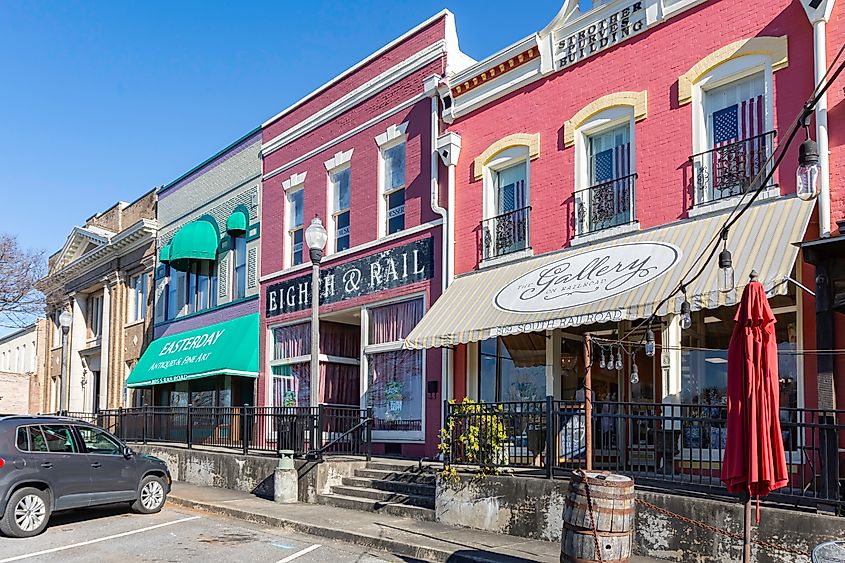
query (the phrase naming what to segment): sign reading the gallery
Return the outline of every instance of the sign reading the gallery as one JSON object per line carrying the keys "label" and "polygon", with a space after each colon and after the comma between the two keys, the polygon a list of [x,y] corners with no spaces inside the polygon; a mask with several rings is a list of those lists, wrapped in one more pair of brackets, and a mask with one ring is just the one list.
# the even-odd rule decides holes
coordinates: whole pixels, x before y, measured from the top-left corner
{"label": "sign reading the gallery", "polygon": [[[432,238],[428,238],[387,250],[322,270],[320,281],[320,304],[330,304],[411,284],[433,278],[434,262]],[[268,288],[265,299],[265,310],[267,318],[307,309],[311,307],[311,274],[273,284]]]}
{"label": "sign reading the gallery", "polygon": [[562,69],[623,41],[647,29],[647,17],[645,8],[642,1],[637,1],[627,6],[583,27],[577,31],[565,36],[561,34],[555,36],[555,56],[557,60],[557,68]]}
{"label": "sign reading the gallery", "polygon": [[589,251],[546,264],[522,275],[505,286],[495,297],[495,306],[506,311],[521,313],[533,313],[555,311],[599,301],[628,291],[660,277],[676,264],[682,252],[672,244],[653,242],[623,244]]}

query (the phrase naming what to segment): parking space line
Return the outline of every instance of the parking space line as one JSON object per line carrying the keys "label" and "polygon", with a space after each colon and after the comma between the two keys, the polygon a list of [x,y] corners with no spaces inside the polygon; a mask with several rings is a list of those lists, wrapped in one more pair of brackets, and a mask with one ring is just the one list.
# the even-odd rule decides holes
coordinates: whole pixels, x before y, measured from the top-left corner
{"label": "parking space line", "polygon": [[[321,547],[321,544],[316,544],[301,550],[285,558],[278,561],[277,563],[287,563],[294,560],[315,550]],[[1,560],[0,563],[4,563]]]}
{"label": "parking space line", "polygon": [[20,555],[0,560],[0,563],[7,563],[44,555],[101,542],[144,532],[168,526],[202,518],[199,516],[192,516],[139,529],[112,535],[105,537],[73,544],[44,550],[32,553]]}

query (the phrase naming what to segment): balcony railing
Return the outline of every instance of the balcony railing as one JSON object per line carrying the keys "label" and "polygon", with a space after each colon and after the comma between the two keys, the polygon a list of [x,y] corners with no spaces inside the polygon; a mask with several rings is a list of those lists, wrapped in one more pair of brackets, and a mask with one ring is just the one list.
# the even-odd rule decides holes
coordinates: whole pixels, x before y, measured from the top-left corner
{"label": "balcony railing", "polygon": [[[446,464],[454,466],[472,466],[470,459],[495,467],[518,469],[528,475],[536,474],[548,478],[565,477],[574,470],[585,468],[589,454],[594,469],[626,474],[651,487],[668,490],[708,492],[716,496],[729,496],[720,479],[727,435],[727,409],[725,405],[615,402],[596,401],[592,409],[592,436],[586,436],[585,403],[548,398],[536,401],[483,403],[468,407],[447,402]],[[768,497],[769,501],[795,506],[834,505],[845,516],[845,453],[838,451],[838,445],[845,437],[845,411],[822,411],[811,409],[781,408],[780,413],[781,431],[789,472],[788,484]],[[482,450],[469,452],[461,435],[474,434]],[[491,442],[499,445],[498,451],[483,451]],[[592,447],[588,455],[588,438]]]}
{"label": "balcony railing", "polygon": [[483,259],[487,260],[530,248],[529,240],[530,220],[531,207],[529,206],[514,211],[502,214],[481,222],[483,253]]}
{"label": "balcony railing", "polygon": [[[773,151],[775,130],[759,135],[720,146],[708,151],[696,154],[690,157],[693,173],[693,189],[692,200],[694,206],[746,193],[750,189],[752,182],[759,172],[769,170],[767,162]],[[770,180],[769,185],[774,185]]]}
{"label": "balcony railing", "polygon": [[635,197],[635,189],[637,173],[610,180],[575,192],[575,220],[578,234],[581,235],[600,231],[613,227],[631,223],[636,220]]}

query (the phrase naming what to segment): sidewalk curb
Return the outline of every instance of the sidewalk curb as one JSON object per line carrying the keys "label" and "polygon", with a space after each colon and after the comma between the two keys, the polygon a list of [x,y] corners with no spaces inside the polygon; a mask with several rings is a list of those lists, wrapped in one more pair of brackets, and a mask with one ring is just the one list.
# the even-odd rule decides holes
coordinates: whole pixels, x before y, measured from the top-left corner
{"label": "sidewalk curb", "polygon": [[166,500],[170,504],[234,518],[254,523],[291,530],[302,533],[376,549],[398,555],[412,557],[421,561],[431,561],[455,563],[461,562],[474,563],[492,563],[506,561],[516,561],[516,558],[496,556],[492,553],[485,557],[479,553],[471,555],[453,551],[413,545],[408,543],[381,537],[377,537],[324,526],[314,525],[270,515],[259,514],[217,504],[203,502],[177,497],[170,494]]}

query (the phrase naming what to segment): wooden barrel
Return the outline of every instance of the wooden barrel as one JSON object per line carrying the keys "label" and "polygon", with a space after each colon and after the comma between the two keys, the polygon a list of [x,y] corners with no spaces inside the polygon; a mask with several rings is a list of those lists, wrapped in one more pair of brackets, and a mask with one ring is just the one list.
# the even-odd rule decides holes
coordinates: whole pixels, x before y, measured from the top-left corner
{"label": "wooden barrel", "polygon": [[[586,472],[572,476],[563,511],[563,528],[560,563],[584,563],[589,562],[620,563],[629,561],[632,552],[635,515],[635,497],[634,482],[630,477],[603,472]],[[596,551],[596,539],[593,533],[594,522],[601,558]],[[590,501],[592,505],[592,521],[590,515]]]}

